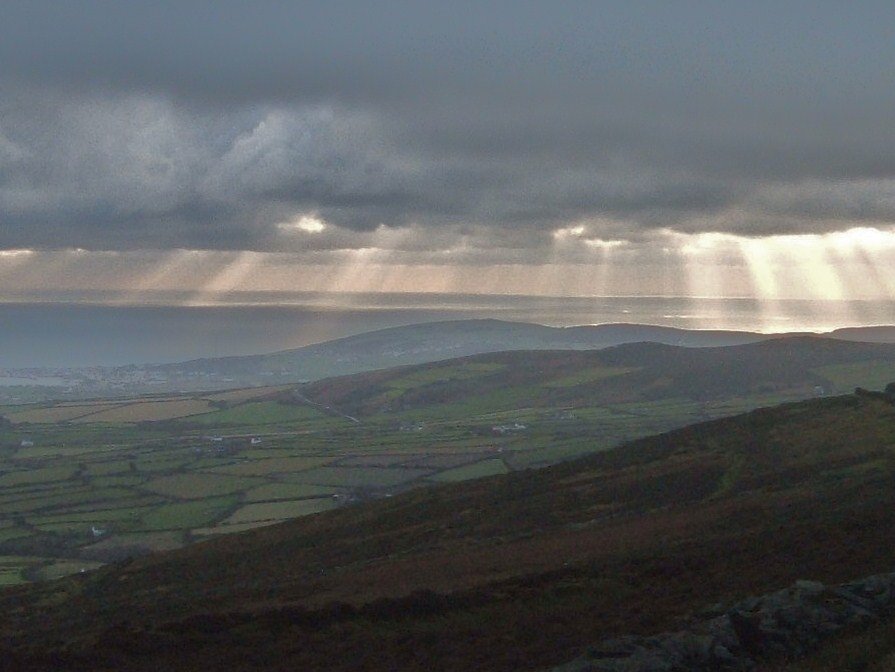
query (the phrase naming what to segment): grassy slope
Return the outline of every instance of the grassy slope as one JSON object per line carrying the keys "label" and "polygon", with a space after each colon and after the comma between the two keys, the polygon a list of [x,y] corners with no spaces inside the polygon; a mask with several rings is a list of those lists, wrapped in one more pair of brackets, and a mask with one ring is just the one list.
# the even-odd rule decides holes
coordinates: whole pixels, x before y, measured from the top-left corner
{"label": "grassy slope", "polygon": [[[180,544],[206,534],[210,525],[236,513],[240,506],[258,500],[244,491],[261,483],[249,479],[235,480],[229,506],[220,506],[222,474],[262,477],[267,485],[278,486],[282,480],[329,486],[347,496],[342,501],[444,480],[455,480],[548,464],[604,449],[625,441],[699,421],[814,395],[816,385],[842,390],[895,378],[895,346],[846,343],[814,338],[789,338],[749,346],[695,350],[643,343],[597,352],[530,352],[493,354],[326,381],[296,391],[284,386],[206,394],[160,395],[126,401],[114,411],[132,419],[150,417],[160,405],[192,413],[194,404],[228,406],[205,414],[142,424],[78,424],[107,414],[108,400],[27,409],[28,417],[71,417],[73,407],[80,420],[0,428],[0,525],[0,555],[21,555],[20,580],[35,576],[35,567],[51,558],[110,560],[135,550],[140,530],[153,549],[161,521],[180,526]],[[235,436],[220,454],[203,436]],[[208,496],[211,509],[183,505],[180,499]],[[301,474],[307,460],[331,462],[327,468]],[[499,435],[491,427],[526,425],[526,429]],[[91,524],[104,528],[108,536],[95,545]],[[360,425],[339,414],[342,408],[363,417]],[[247,445],[254,434],[265,435],[259,448]],[[154,487],[157,482],[179,485],[174,490]],[[23,437],[36,445],[21,448]],[[125,549],[115,545],[127,535]],[[315,405],[305,394],[324,403]]]}
{"label": "grassy slope", "polygon": [[359,416],[421,409],[429,414],[468,410],[629,403],[673,398],[699,401],[782,392],[811,396],[817,386],[829,391],[850,392],[856,384],[869,385],[864,379],[895,375],[895,345],[845,342],[811,337],[795,337],[745,345],[715,348],[687,348],[651,343],[635,343],[597,351],[503,352],[325,380],[309,385],[304,391],[305,396]]}
{"label": "grassy slope", "polygon": [[[216,411],[208,406],[209,400],[219,400],[234,394],[184,395],[139,399],[111,407],[107,400],[73,406],[67,404],[27,406],[6,413],[13,422],[141,422],[165,419],[183,427],[250,427],[323,418],[341,411],[362,416],[415,412],[434,419],[492,411],[650,402],[672,399],[695,402],[780,393],[802,398],[814,395],[816,386],[828,392],[849,392],[857,385],[876,387],[895,376],[895,345],[846,342],[812,337],[792,337],[730,347],[686,348],[655,343],[633,343],[603,350],[580,351],[519,351],[495,353],[327,379],[304,387],[299,394],[284,386],[237,391],[231,408]],[[308,397],[317,410],[307,405]],[[26,431],[27,425],[15,425]]]}
{"label": "grassy slope", "polygon": [[273,354],[198,360],[156,367],[163,371],[184,370],[215,371],[229,375],[247,375],[256,377],[259,371],[279,372],[284,369],[300,374],[301,378],[314,380],[327,377],[396,366],[414,364],[486,352],[515,350],[572,349],[600,348],[626,342],[651,341],[701,346],[749,343],[765,339],[766,335],[746,332],[699,330],[692,331],[658,326],[622,324],[560,328],[534,324],[487,319],[474,319],[427,323],[382,329]]}
{"label": "grassy slope", "polygon": [[0,649],[22,669],[166,669],[500,670],[533,669],[570,659],[587,643],[614,634],[655,631],[675,627],[676,619],[717,600],[769,591],[801,577],[835,582],[891,568],[895,555],[890,542],[895,528],[895,408],[877,399],[851,396],[766,409],[641,440],[616,450],[554,467],[422,490],[136,560],[58,582],[11,589],[0,595]]}

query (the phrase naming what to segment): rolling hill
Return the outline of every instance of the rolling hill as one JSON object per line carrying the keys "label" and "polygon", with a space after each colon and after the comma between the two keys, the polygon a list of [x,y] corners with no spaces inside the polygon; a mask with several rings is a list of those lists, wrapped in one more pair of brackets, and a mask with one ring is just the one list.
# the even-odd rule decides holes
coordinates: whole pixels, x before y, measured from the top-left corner
{"label": "rolling hill", "polygon": [[310,380],[402,365],[422,363],[483,353],[516,350],[581,350],[602,348],[625,343],[647,341],[693,347],[730,345],[754,342],[766,339],[767,335],[748,332],[713,330],[699,331],[647,325],[619,324],[567,327],[556,327],[491,319],[475,319],[427,323],[383,329],[271,354],[193,360],[188,362],[150,367],[154,371],[175,375],[201,374],[223,376],[255,376],[286,371],[298,378]]}
{"label": "rolling hill", "polygon": [[[636,324],[612,324],[558,327],[490,319],[478,319],[427,323],[377,330],[275,353],[200,359],[168,364],[134,364],[116,367],[59,370],[55,369],[9,370],[10,374],[34,383],[0,388],[0,403],[17,403],[179,392],[183,391],[204,392],[238,387],[265,386],[313,381],[331,377],[494,352],[545,350],[595,350],[626,344],[646,342],[695,348],[751,344],[774,338],[816,336],[798,333],[770,334],[743,331],[691,330]],[[860,342],[895,343],[895,327],[881,326],[840,329],[819,336],[831,339]],[[42,385],[40,376],[60,376],[64,385]]]}
{"label": "rolling hill", "polygon": [[799,398],[851,391],[857,386],[880,387],[895,376],[895,345],[858,343],[815,337],[788,337],[735,346],[692,348],[652,343],[632,343],[599,350],[510,352],[487,354],[460,359],[323,380],[303,387],[303,396],[361,417],[382,413],[417,410],[427,415],[466,409],[549,407],[568,407],[676,400],[696,402],[778,394]]}
{"label": "rolling hill", "polygon": [[[774,338],[808,335],[799,333],[783,334],[766,334],[746,331],[692,330],[637,324],[612,324],[557,327],[492,319],[479,319],[427,323],[378,330],[276,353],[223,358],[200,359],[176,364],[141,367],[153,375],[185,382],[201,379],[207,384],[226,377],[233,384],[268,384],[272,377],[293,381],[310,380],[493,352],[543,350],[592,350],[633,343],[648,342],[685,347],[715,347],[750,344]],[[882,326],[839,329],[819,336],[838,340],[895,343],[895,327]]]}
{"label": "rolling hill", "polygon": [[420,490],[121,563],[59,581],[9,589],[0,594],[0,649],[10,669],[226,670],[499,670],[540,669],[575,658],[588,644],[615,635],[653,633],[669,629],[710,604],[767,592],[806,578],[832,583],[891,569],[895,556],[890,540],[895,532],[895,406],[882,395],[860,394],[790,404],[691,426],[556,466]]}
{"label": "rolling hill", "polygon": [[0,584],[46,579],[153,550],[170,549],[358,501],[392,496],[410,489],[539,467],[606,450],[628,441],[702,421],[786,402],[864,388],[879,388],[895,378],[895,346],[846,342],[812,337],[794,337],[744,345],[715,348],[687,348],[649,343],[629,344],[597,351],[518,351],[487,354],[324,380],[304,385],[12,406],[0,409]]}

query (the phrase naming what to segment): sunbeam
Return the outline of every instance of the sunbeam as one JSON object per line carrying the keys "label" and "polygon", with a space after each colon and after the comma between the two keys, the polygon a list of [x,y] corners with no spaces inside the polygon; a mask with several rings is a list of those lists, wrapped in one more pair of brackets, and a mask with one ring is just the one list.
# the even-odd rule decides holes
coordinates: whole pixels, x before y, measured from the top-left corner
{"label": "sunbeam", "polygon": [[0,278],[6,278],[12,275],[17,269],[31,261],[36,254],[34,250],[26,249],[12,249],[8,250],[0,250]]}
{"label": "sunbeam", "polygon": [[198,289],[185,303],[194,306],[213,304],[221,302],[223,296],[234,290],[244,288],[252,273],[258,270],[262,263],[263,254],[250,251],[245,251],[227,255],[230,259],[223,263],[223,268],[215,272],[213,276]]}
{"label": "sunbeam", "polygon": [[151,268],[136,278],[129,289],[122,294],[122,303],[127,304],[138,303],[149,293],[170,290],[182,290],[184,286],[188,287],[196,281],[196,274],[201,265],[202,251],[180,249],[165,253]]}
{"label": "sunbeam", "polygon": [[575,297],[661,296],[686,298],[693,308],[685,312],[695,327],[716,327],[728,324],[719,300],[749,299],[756,303],[757,327],[767,332],[799,327],[806,319],[794,316],[789,301],[804,301],[809,324],[826,326],[857,321],[863,313],[858,300],[895,301],[895,234],[889,227],[863,227],[830,233],[747,237],[723,233],[686,234],[665,229],[631,241],[600,236],[590,223],[575,223],[544,235],[540,249],[529,252],[526,262],[514,261],[515,241],[502,241],[472,227],[428,242],[419,227],[380,227],[363,235],[364,246],[352,246],[342,230],[321,221],[321,228],[300,218],[289,235],[308,242],[307,249],[229,252],[188,249],[168,251],[0,250],[0,298],[9,301],[54,290],[53,296],[80,295],[92,300],[124,304],[180,302],[185,305],[213,305],[243,301],[295,301],[288,296],[298,293],[330,293],[337,302],[353,302],[352,294],[375,293],[488,294]]}

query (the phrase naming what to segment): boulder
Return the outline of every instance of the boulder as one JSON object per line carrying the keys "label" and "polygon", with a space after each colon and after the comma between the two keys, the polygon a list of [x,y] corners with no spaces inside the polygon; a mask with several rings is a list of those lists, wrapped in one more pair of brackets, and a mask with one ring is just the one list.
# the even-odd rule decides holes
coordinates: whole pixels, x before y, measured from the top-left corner
{"label": "boulder", "polygon": [[761,596],[748,597],[730,606],[715,604],[702,610],[686,629],[647,637],[626,636],[605,640],[589,647],[583,656],[559,667],[552,668],[552,672],[700,672],[719,671],[742,672],[754,669],[760,660],[776,656],[795,657],[804,655],[846,626],[869,622],[895,612],[895,573],[877,575],[845,584],[830,586],[814,581],[800,580],[788,588]]}

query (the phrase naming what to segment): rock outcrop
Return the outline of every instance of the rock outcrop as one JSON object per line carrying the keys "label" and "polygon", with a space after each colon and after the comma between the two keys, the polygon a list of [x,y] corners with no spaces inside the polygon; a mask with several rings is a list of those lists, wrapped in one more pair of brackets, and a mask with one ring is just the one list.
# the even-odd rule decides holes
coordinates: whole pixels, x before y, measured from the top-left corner
{"label": "rock outcrop", "polygon": [[742,671],[754,669],[760,660],[780,656],[793,657],[809,653],[824,640],[847,626],[871,622],[895,612],[895,573],[874,576],[841,585],[829,586],[813,581],[798,581],[788,588],[758,597],[750,597],[727,607],[716,605],[699,614],[685,630],[646,637],[630,636],[607,640],[590,647],[583,656],[553,669],[552,672],[675,672]]}

